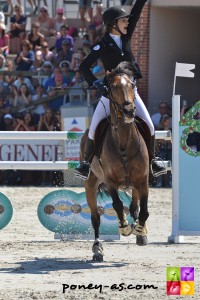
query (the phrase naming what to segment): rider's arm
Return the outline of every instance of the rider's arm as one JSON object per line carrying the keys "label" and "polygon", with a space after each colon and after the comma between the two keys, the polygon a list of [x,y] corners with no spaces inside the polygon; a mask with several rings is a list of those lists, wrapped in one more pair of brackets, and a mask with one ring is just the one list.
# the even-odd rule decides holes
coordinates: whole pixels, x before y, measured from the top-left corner
{"label": "rider's arm", "polygon": [[132,9],[130,13],[131,17],[129,17],[129,23],[127,31],[127,37],[130,39],[134,31],[141,14],[142,10],[144,6],[147,1],[148,0],[136,0],[136,2]]}
{"label": "rider's arm", "polygon": [[103,49],[103,43],[100,42],[100,43],[93,47],[93,48],[86,58],[84,59],[79,68],[83,76],[89,85],[90,86],[92,86],[95,80],[97,80],[97,79],[94,75],[91,70],[92,65],[100,58],[104,50]]}

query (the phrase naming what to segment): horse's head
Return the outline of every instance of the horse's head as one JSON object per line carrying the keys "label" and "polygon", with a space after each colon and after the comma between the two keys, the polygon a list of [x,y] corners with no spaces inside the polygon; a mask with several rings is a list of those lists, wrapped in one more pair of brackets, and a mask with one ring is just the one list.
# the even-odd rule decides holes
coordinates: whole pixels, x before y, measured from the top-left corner
{"label": "horse's head", "polygon": [[111,72],[107,72],[108,89],[109,97],[109,98],[117,116],[118,117],[123,117],[125,123],[130,123],[134,121],[135,113],[135,107],[134,98],[135,100],[134,91],[134,85],[135,85],[132,79],[132,74],[130,70],[130,69],[120,68],[121,63],[115,70]]}

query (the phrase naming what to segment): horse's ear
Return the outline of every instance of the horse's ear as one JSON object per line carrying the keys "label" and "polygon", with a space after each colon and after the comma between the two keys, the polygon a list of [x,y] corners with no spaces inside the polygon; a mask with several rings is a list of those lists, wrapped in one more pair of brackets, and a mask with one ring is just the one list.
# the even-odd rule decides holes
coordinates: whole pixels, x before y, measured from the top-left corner
{"label": "horse's ear", "polygon": [[108,71],[106,71],[106,76],[108,80],[109,80],[109,79],[111,76],[112,72]]}

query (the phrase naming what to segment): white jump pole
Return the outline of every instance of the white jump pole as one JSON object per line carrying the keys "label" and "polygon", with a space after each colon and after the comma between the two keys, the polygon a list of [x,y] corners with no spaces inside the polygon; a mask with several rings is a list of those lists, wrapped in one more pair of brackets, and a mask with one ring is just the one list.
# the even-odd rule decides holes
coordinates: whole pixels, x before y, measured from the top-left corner
{"label": "white jump pole", "polygon": [[[39,139],[46,140],[66,140],[77,139],[81,137],[83,135],[84,131],[79,131],[75,132],[71,131],[24,131],[26,132],[18,131],[0,131],[0,139],[2,140],[19,139],[26,140],[30,140],[34,139],[35,140]],[[155,134],[156,139],[162,139],[171,140],[171,131],[167,130],[169,131],[156,131]]]}

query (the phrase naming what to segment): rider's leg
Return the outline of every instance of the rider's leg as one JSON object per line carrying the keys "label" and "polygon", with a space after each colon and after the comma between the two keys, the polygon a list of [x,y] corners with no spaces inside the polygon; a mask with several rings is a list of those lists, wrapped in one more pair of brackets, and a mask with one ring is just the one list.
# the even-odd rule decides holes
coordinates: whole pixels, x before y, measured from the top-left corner
{"label": "rider's leg", "polygon": [[87,179],[89,175],[90,171],[90,164],[93,158],[94,154],[94,141],[95,131],[97,127],[101,120],[103,120],[105,117],[110,115],[110,112],[109,99],[103,96],[102,96],[95,110],[94,115],[93,115],[87,140],[86,141],[84,155],[84,160],[80,163],[76,169],[77,177],[80,177],[84,179]]}
{"label": "rider's leg", "polygon": [[135,98],[136,112],[136,116],[141,117],[147,124],[150,130],[151,134],[151,142],[148,148],[149,156],[149,158],[151,165],[152,172],[154,176],[158,176],[164,174],[168,173],[167,172],[166,168],[159,165],[155,156],[155,131],[154,126],[151,119],[146,107],[144,104],[137,91],[137,87],[135,87],[134,90]]}

